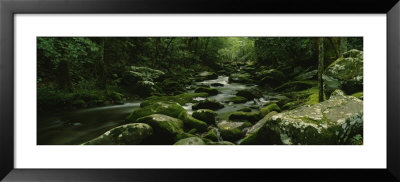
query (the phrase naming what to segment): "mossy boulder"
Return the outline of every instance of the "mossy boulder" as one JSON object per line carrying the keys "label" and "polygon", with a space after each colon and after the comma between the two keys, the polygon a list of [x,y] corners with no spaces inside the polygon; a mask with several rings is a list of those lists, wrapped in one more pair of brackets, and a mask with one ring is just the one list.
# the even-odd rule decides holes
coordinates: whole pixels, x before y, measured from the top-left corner
{"label": "mossy boulder", "polygon": [[253,83],[254,81],[252,79],[250,74],[248,73],[235,73],[230,75],[228,81],[231,83]]}
{"label": "mossy boulder", "polygon": [[207,145],[236,145],[234,143],[227,141],[221,141],[217,142],[207,142]]}
{"label": "mossy boulder", "polygon": [[228,98],[227,102],[232,102],[236,104],[243,103],[247,102],[248,100],[247,98],[240,96],[236,96]]}
{"label": "mossy boulder", "polygon": [[244,97],[249,100],[251,100],[255,98],[259,98],[263,97],[262,91],[260,89],[254,88],[249,88],[251,89],[246,89],[237,91],[236,95],[239,96]]}
{"label": "mossy boulder", "polygon": [[281,144],[280,137],[273,133],[269,132],[267,126],[266,128],[266,124],[270,118],[274,115],[278,114],[277,112],[273,111],[269,113],[263,118],[254,125],[246,132],[245,137],[238,143],[241,145],[260,145],[277,144]]}
{"label": "mossy boulder", "polygon": [[218,77],[218,75],[214,72],[204,71],[202,72],[198,74],[197,73],[196,80],[197,81],[201,81],[208,80],[217,79]]}
{"label": "mossy boulder", "polygon": [[280,142],[271,140],[270,143],[316,145],[346,144],[350,138],[357,134],[362,135],[363,129],[363,101],[351,96],[345,96],[340,90],[332,93],[331,98],[323,102],[313,105],[307,105],[299,107],[293,110],[282,112],[271,117],[266,123],[266,135],[271,136],[270,138],[280,138]]}
{"label": "mossy boulder", "polygon": [[207,93],[211,96],[217,95],[219,93],[218,90],[213,88],[200,87],[194,90],[196,91],[193,92],[198,93],[203,93],[201,92]]}
{"label": "mossy boulder", "polygon": [[137,122],[137,119],[146,116],[153,114],[161,114],[176,118],[178,118],[179,114],[183,111],[185,111],[185,110],[182,106],[177,103],[173,102],[156,102],[145,106],[135,110],[130,114],[126,120],[128,122]]}
{"label": "mossy boulder", "polygon": [[284,95],[276,95],[274,96],[270,96],[270,100],[277,103],[278,106],[281,107],[285,104],[291,101],[292,100],[288,97]]}
{"label": "mossy boulder", "polygon": [[279,106],[275,103],[271,103],[273,104],[270,104],[264,107],[260,110],[260,117],[263,118],[269,113],[273,111],[280,112],[281,112],[281,110]]}
{"label": "mossy boulder", "polygon": [[83,144],[86,145],[131,145],[140,144],[153,134],[153,130],[151,126],[147,124],[143,123],[130,123],[132,124],[128,124],[116,127],[106,132],[100,136],[92,140],[85,143]]}
{"label": "mossy boulder", "polygon": [[307,80],[305,81],[295,81],[287,82],[276,88],[275,87],[275,91],[281,92],[285,92],[298,91],[304,90],[317,86],[317,81],[313,81]]}
{"label": "mossy boulder", "polygon": [[219,102],[215,100],[209,99],[205,100],[204,100],[197,103],[192,106],[192,108],[193,110],[204,109],[216,110],[220,109],[224,107],[224,105]]}
{"label": "mossy boulder", "polygon": [[185,105],[187,103],[194,103],[198,102],[196,98],[204,98],[208,96],[208,94],[206,93],[184,93],[182,94],[181,94],[173,96],[155,96],[147,97],[140,105],[141,107],[145,107],[153,104],[159,102],[175,102],[181,105]]}
{"label": "mossy boulder", "polygon": [[153,115],[146,116],[138,119],[137,122],[141,123],[145,123],[149,125],[153,128],[154,132],[154,136],[152,141],[155,143],[162,144],[172,144],[172,143],[175,139],[175,138],[179,133],[183,133],[183,128],[184,124],[181,120],[166,115],[158,114],[151,114]]}
{"label": "mossy boulder", "polygon": [[188,138],[182,139],[175,143],[173,144],[176,145],[205,145],[205,143],[201,138],[197,137],[190,137]]}
{"label": "mossy boulder", "polygon": [[205,122],[209,124],[215,124],[215,119],[217,115],[217,113],[212,110],[208,109],[201,109],[194,111],[192,114],[193,117],[197,119]]}
{"label": "mossy boulder", "polygon": [[215,142],[219,141],[219,139],[218,135],[217,130],[216,128],[213,128],[211,129],[207,132],[202,135],[202,137],[210,140]]}
{"label": "mossy boulder", "polygon": [[193,129],[193,128],[200,132],[202,131],[206,131],[207,129],[207,123],[203,121],[197,119],[193,117],[189,114],[188,115],[187,111],[183,111],[179,114],[178,118],[183,121],[184,125],[185,128],[188,129]]}
{"label": "mossy boulder", "polygon": [[325,91],[329,96],[335,89],[340,89],[347,93],[353,93],[363,91],[363,51],[353,49],[344,53],[343,52],[343,57],[338,58],[338,59],[326,68],[322,78],[323,78],[324,82]]}
{"label": "mossy boulder", "polygon": [[234,142],[238,140],[244,136],[245,132],[243,129],[251,126],[251,123],[249,122],[238,122],[226,121],[222,121],[217,124],[217,126],[220,132],[220,134],[223,140]]}
{"label": "mossy boulder", "polygon": [[175,142],[179,141],[179,140],[191,137],[198,137],[198,136],[192,133],[186,132],[181,132],[183,133],[178,133],[175,138]]}
{"label": "mossy boulder", "polygon": [[232,112],[229,116],[229,120],[236,121],[236,120],[243,121],[243,120],[248,121],[252,123],[254,123],[260,119],[260,116],[258,112],[257,113],[251,112],[245,112],[235,111],[237,112]]}
{"label": "mossy boulder", "polygon": [[281,84],[286,81],[286,77],[281,71],[274,69],[270,69],[268,70],[264,70],[256,73],[256,80],[259,80],[258,84],[261,85],[267,85],[276,86]]}

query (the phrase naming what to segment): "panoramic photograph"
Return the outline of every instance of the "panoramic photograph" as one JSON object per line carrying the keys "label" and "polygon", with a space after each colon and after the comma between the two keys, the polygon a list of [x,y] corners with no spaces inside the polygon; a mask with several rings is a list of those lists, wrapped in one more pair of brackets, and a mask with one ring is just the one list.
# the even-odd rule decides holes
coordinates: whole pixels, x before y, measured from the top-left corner
{"label": "panoramic photograph", "polygon": [[37,145],[363,145],[363,37],[37,37]]}

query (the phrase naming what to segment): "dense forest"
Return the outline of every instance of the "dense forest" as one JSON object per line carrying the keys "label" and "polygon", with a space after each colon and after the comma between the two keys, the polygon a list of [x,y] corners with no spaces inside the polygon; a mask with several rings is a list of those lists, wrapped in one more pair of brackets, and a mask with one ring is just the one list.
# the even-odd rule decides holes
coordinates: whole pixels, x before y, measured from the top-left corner
{"label": "dense forest", "polygon": [[180,145],[246,145],[299,144],[304,145],[363,144],[363,37],[358,37],[37,37],[37,78],[38,144],[65,144],[130,145],[134,144],[149,145],[171,144]]}

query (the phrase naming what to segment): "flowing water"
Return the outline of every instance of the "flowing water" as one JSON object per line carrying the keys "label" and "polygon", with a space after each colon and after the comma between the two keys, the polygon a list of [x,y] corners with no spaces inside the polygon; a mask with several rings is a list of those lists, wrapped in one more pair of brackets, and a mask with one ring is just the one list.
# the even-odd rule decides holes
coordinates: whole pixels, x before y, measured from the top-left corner
{"label": "flowing water", "polygon": [[[38,117],[37,134],[38,132],[37,144],[44,145],[59,144],[63,145],[74,144],[81,144],[100,135],[114,127],[123,124],[123,120],[135,109],[140,107],[140,101],[128,103],[121,105],[107,106],[63,112],[47,114],[40,114]],[[224,76],[219,76],[218,79],[194,83],[197,85],[210,85],[213,83],[220,83],[224,86],[217,87],[211,86],[220,92],[218,95],[209,97],[210,99],[214,99],[222,103],[225,107],[216,111],[218,114],[218,120],[226,119],[228,113],[244,108],[251,108],[254,110],[258,110],[259,106],[266,102],[263,98],[257,99],[240,104],[235,104],[227,102],[228,98],[233,97],[238,90],[241,90],[256,87],[255,85],[248,85],[236,83],[228,83],[228,77]],[[193,113],[191,107],[194,103],[189,103],[183,106],[189,113]],[[202,100],[206,98],[196,98],[196,100]]]}

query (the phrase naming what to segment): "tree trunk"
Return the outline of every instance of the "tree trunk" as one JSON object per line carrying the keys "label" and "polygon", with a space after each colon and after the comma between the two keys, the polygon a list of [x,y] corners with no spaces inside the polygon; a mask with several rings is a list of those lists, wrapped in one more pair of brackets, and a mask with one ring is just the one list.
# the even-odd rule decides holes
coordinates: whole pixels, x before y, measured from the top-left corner
{"label": "tree trunk", "polygon": [[324,68],[324,64],[323,66],[324,60],[324,38],[320,37],[322,38],[318,38],[318,78],[319,96],[319,102],[322,102],[324,100],[323,95],[323,82],[322,75]]}

